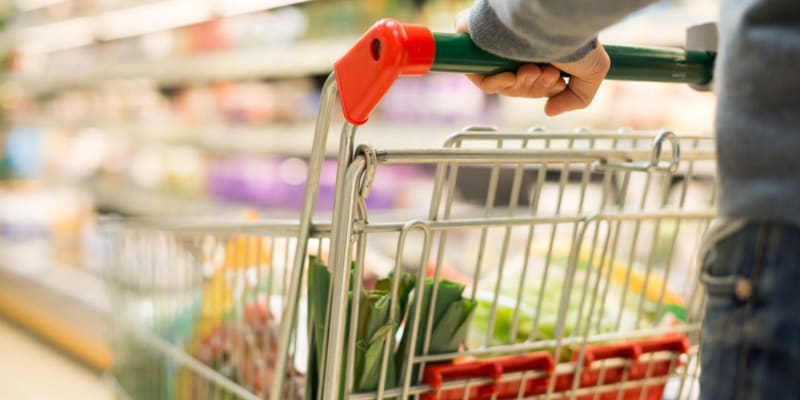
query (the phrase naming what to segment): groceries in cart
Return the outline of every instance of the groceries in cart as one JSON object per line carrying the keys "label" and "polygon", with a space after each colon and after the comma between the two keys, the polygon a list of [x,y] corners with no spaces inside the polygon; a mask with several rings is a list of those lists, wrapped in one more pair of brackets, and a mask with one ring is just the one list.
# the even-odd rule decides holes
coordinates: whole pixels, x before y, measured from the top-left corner
{"label": "groceries in cart", "polygon": [[[397,374],[405,364],[404,356],[412,345],[415,349],[415,354],[421,354],[428,320],[411,329],[407,326],[401,331],[400,340],[396,341],[401,324],[404,322],[407,310],[433,308],[431,334],[432,340],[427,344],[430,353],[435,354],[456,352],[461,348],[467,333],[467,328],[475,307],[475,302],[462,296],[464,285],[446,280],[439,281],[436,300],[432,305],[433,280],[429,279],[417,286],[416,275],[405,274],[378,279],[373,289],[365,290],[357,296],[351,292],[350,300],[359,298],[357,323],[355,337],[356,345],[355,360],[344,360],[354,365],[356,390],[362,392],[376,390],[382,378],[386,387],[396,387],[399,378]],[[309,367],[311,377],[321,372],[318,365],[322,359],[330,273],[320,259],[312,256],[310,260],[309,282],[308,286],[310,295],[309,313],[312,317],[312,335],[311,344],[314,349]],[[387,373],[385,377],[378,376],[385,348],[392,354],[387,361]],[[420,298],[412,293],[416,289],[422,288],[424,295]],[[312,377],[309,384],[312,390],[316,387]],[[353,303],[347,309],[354,310]],[[344,336],[349,337],[351,332]]]}
{"label": "groceries in cart", "polygon": [[[555,333],[560,303],[564,295],[566,274],[569,260],[567,252],[550,255],[548,264],[544,254],[530,256],[527,265],[523,265],[520,257],[508,261],[501,277],[496,270],[483,276],[479,279],[477,294],[478,304],[473,325],[474,332],[472,346],[488,345],[493,346],[527,341],[552,339]],[[679,321],[685,315],[682,298],[666,286],[661,277],[651,273],[645,288],[644,267],[630,268],[617,260],[606,260],[601,267],[599,257],[590,260],[588,252],[582,251],[576,258],[575,273],[567,296],[568,304],[563,335],[568,336],[580,334],[577,330],[586,329],[593,334],[607,333]],[[591,295],[595,285],[600,285],[596,289],[605,295],[605,301],[598,302],[588,315]],[[490,327],[490,315],[495,301],[493,324],[488,342],[481,343]],[[660,315],[658,304],[663,289],[664,293]],[[588,325],[577,323],[578,318],[588,319]],[[570,353],[564,352],[561,359],[569,359]]]}
{"label": "groceries in cart", "polygon": [[[373,249],[365,262],[373,272],[362,276],[358,297],[351,291],[356,282],[351,281],[350,301],[359,298],[358,307],[348,306],[349,313],[357,310],[354,360],[344,360],[342,369],[352,368],[353,392],[364,393],[398,388],[410,362],[411,385],[429,385],[422,398],[439,399],[473,398],[512,398],[521,392],[527,396],[546,393],[552,379],[554,393],[569,391],[575,380],[584,388],[668,376],[680,363],[672,356],[648,363],[646,356],[660,352],[679,355],[688,351],[687,339],[680,333],[623,340],[613,339],[586,347],[583,353],[570,351],[580,345],[566,345],[557,356],[553,346],[524,352],[469,354],[471,350],[501,348],[505,345],[548,341],[554,338],[556,314],[568,261],[558,249],[553,252],[545,291],[529,289],[521,303],[515,303],[516,285],[522,282],[517,260],[510,260],[499,290],[492,334],[485,343],[498,271],[488,272],[474,285],[456,265],[439,265],[438,281],[434,284],[437,264],[434,260],[422,266],[423,281],[418,280],[417,271],[389,271]],[[187,353],[226,378],[257,395],[266,395],[269,383],[278,380],[274,373],[278,345],[281,304],[278,295],[285,266],[281,240],[253,235],[238,235],[214,240],[209,236],[198,240],[172,242],[174,257],[185,251],[198,257],[201,277],[186,276],[191,295],[183,297],[158,320],[176,343],[184,343]],[[299,319],[309,321],[308,329],[298,328],[298,349],[282,378],[287,388],[285,398],[299,399],[319,389],[317,381],[321,372],[331,276],[322,258],[313,254],[308,260],[307,297]],[[172,398],[206,398],[213,392],[199,375],[158,362],[164,378],[161,392]],[[540,253],[529,259],[528,282],[535,282],[546,255]],[[614,333],[617,314],[610,310],[601,319],[597,333]],[[634,276],[627,284],[631,299],[652,296]],[[579,380],[574,379],[576,371],[558,369],[560,364],[578,361],[582,356],[584,369]],[[531,335],[536,309],[534,299],[541,293],[543,297],[537,335]],[[594,361],[626,359],[628,364],[591,369]],[[578,258],[577,270],[587,272],[594,269],[586,255]],[[425,355],[442,355],[435,361],[424,364],[408,358],[412,353],[415,358]],[[664,385],[652,385],[643,398],[657,399]],[[570,319],[581,305],[571,295],[568,314]],[[640,398],[642,388],[626,390],[624,399]],[[621,265],[608,264],[613,269],[608,275],[619,282]],[[140,349],[139,362],[154,358],[151,350]],[[680,309],[681,300],[676,294],[667,294],[668,301]],[[464,379],[483,382],[465,389]],[[573,285],[572,293],[580,294],[587,288]],[[509,337],[512,323],[518,326],[515,337]],[[314,252],[327,255],[327,249],[314,248]],[[375,270],[383,271],[384,276],[373,276]],[[667,312],[664,322],[676,317]],[[387,374],[380,375],[384,361]],[[583,280],[579,273],[574,282]]]}
{"label": "groceries in cart", "polygon": [[[354,360],[343,359],[342,370],[352,367],[354,393],[369,393],[380,388],[390,390],[400,385],[404,369],[411,372],[413,385],[426,384],[432,389],[421,396],[426,399],[497,398],[516,398],[519,393],[529,396],[547,393],[552,378],[554,393],[571,391],[573,382],[579,382],[577,389],[667,377],[680,365],[679,356],[689,350],[688,338],[680,334],[672,333],[626,340],[614,339],[588,346],[580,353],[580,342],[565,346],[557,353],[554,346],[517,355],[502,355],[503,350],[478,356],[467,353],[472,349],[489,349],[522,343],[546,342],[555,338],[559,302],[564,289],[564,278],[568,260],[566,255],[552,255],[545,290],[539,284],[528,287],[522,302],[516,302],[517,289],[523,282],[518,270],[506,270],[495,302],[492,289],[498,278],[496,272],[486,274],[477,284],[473,300],[466,275],[447,265],[448,276],[461,282],[441,278],[434,282],[435,262],[424,266],[426,278],[419,286],[416,273],[391,273],[375,282],[365,279],[358,297],[350,287],[347,321],[351,320],[353,310],[357,310]],[[596,310],[597,319],[591,318],[592,334],[612,333],[621,330],[635,330],[638,322],[645,326],[678,323],[683,314],[681,297],[667,289],[663,315],[658,318],[655,310],[662,281],[655,275],[644,287],[642,272],[630,271],[618,262],[608,262],[601,271],[584,255],[578,258],[566,319],[575,320],[580,308],[587,306],[580,295],[589,291],[584,278],[595,273],[608,277],[614,293],[628,292],[628,300],[618,309],[619,300],[606,302],[607,310]],[[309,307],[313,351],[308,371],[308,391],[318,391],[316,379],[321,375],[327,310],[331,273],[319,257],[311,256],[309,260]],[[664,389],[664,383],[641,387],[623,391],[623,399],[660,399]],[[532,266],[528,282],[538,279],[545,258],[543,254],[528,260]],[[460,383],[450,390],[441,388],[445,382],[462,382],[466,379],[490,380],[466,390]],[[446,355],[426,364],[422,374],[417,361],[407,359],[411,353],[415,357]],[[582,362],[583,371],[555,370],[559,363]],[[616,366],[592,368],[593,363],[612,359],[629,360]],[[641,300],[648,306],[642,321],[636,322],[637,306]],[[565,324],[564,337],[578,336],[576,325]],[[380,376],[381,362],[386,362],[386,376]],[[493,324],[492,335],[484,342],[489,324]],[[420,288],[423,294],[420,309],[416,308]],[[614,392],[604,394],[600,399],[617,398]],[[423,318],[413,318],[415,310],[421,310]],[[351,264],[351,275],[355,277],[356,261]],[[535,299],[540,295],[541,306],[536,307]],[[344,337],[351,338],[348,324]],[[650,359],[657,352],[662,358]],[[358,308],[351,303],[357,298]],[[521,372],[530,376],[520,378]],[[412,341],[415,349],[408,349]],[[511,260],[507,267],[515,265]]]}

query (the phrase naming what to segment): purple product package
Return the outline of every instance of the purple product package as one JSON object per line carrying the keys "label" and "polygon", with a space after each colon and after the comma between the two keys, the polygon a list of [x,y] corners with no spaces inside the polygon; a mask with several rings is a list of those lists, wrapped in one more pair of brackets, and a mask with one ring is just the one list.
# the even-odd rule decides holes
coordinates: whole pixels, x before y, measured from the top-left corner
{"label": "purple product package", "polygon": [[[208,177],[208,189],[211,196],[221,200],[249,204],[254,206],[294,210],[301,209],[305,188],[305,181],[307,174],[307,162],[296,158],[260,158],[239,156],[220,160],[212,164]],[[430,177],[430,173],[417,167],[404,165],[386,165],[378,167],[370,195],[366,200],[367,207],[371,210],[387,210],[401,207],[407,192],[415,190],[412,183],[421,178]],[[322,168],[316,209],[320,211],[332,211],[335,193],[336,160],[326,160]]]}

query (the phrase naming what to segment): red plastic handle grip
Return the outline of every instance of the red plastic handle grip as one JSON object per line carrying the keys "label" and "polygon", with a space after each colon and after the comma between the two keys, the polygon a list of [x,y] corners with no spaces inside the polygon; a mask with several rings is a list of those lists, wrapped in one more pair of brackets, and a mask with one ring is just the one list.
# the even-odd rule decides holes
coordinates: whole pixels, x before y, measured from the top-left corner
{"label": "red plastic handle grip", "polygon": [[444,381],[461,380],[475,378],[488,378],[494,381],[498,381],[502,376],[502,369],[500,365],[493,362],[478,361],[466,363],[458,364],[437,365],[429,366],[425,369],[424,382],[430,386],[435,391],[440,390]]}
{"label": "red plastic handle grip", "polygon": [[495,399],[516,399],[521,391],[523,397],[528,397],[541,394],[546,393],[550,377],[554,370],[556,365],[554,357],[549,352],[542,352],[525,355],[506,357],[496,361],[502,365],[503,374],[506,374],[530,371],[544,373],[548,375],[508,381],[497,384],[495,388]]}
{"label": "red plastic handle grip", "polygon": [[403,24],[391,19],[382,19],[371,27],[347,53],[334,64],[334,70],[344,115],[348,122],[358,126],[366,123],[371,113],[398,77],[402,75],[422,75],[428,72],[433,64],[435,55],[435,44],[432,32],[425,26],[409,24]]}
{"label": "red plastic handle grip", "polygon": [[641,349],[643,354],[649,353],[653,353],[661,351],[670,351],[676,353],[684,354],[688,352],[690,345],[688,338],[680,334],[672,334],[670,335],[666,335],[662,337],[650,339],[644,339],[637,342]]}
{"label": "red plastic handle grip", "polygon": [[[586,368],[590,367],[593,362],[603,360],[615,358],[627,358],[636,361],[642,355],[642,350],[638,343],[634,342],[628,342],[630,343],[614,344],[609,344],[593,346],[587,346],[585,351],[584,362],[584,367]],[[579,352],[575,352],[573,356],[573,360],[576,361],[579,356]]]}
{"label": "red plastic handle grip", "polygon": [[552,355],[543,351],[542,353],[537,353],[525,355],[505,357],[494,361],[502,366],[502,371],[504,374],[509,373],[527,371],[538,371],[552,373],[555,367],[555,361]]}
{"label": "red plastic handle grip", "polygon": [[[527,371],[534,371],[552,374],[555,367],[555,361],[551,354],[543,352],[531,354],[490,359],[459,364],[435,365],[426,367],[423,381],[431,387],[432,392],[424,394],[421,398],[428,400],[462,399],[465,395],[465,389],[459,388],[439,393],[444,382],[474,378],[488,378],[494,382],[472,389],[466,396],[471,399],[481,399],[494,397],[498,399],[515,398],[519,392],[521,380],[505,382],[500,382],[504,374]],[[548,377],[529,379],[523,392],[527,396],[544,393],[547,387]]]}

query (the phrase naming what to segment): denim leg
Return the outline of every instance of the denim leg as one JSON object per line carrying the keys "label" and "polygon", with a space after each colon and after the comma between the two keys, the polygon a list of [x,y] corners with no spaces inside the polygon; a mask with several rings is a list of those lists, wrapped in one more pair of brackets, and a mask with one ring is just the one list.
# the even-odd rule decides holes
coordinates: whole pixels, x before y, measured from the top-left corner
{"label": "denim leg", "polygon": [[797,227],[784,225],[751,223],[738,232],[718,242],[705,257],[702,280],[708,292],[708,299],[701,341],[702,370],[700,379],[701,399],[800,399],[800,231]]}

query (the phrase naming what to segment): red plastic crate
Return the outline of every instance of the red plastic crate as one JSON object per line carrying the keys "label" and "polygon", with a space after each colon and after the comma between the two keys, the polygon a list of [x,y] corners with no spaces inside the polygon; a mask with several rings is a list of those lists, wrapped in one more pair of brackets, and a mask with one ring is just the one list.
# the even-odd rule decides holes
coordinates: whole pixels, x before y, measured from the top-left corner
{"label": "red plastic crate", "polygon": [[[469,388],[468,399],[482,400],[494,397],[499,400],[517,398],[522,384],[521,380],[502,381],[503,374],[528,371],[548,374],[525,380],[524,397],[546,393],[550,382],[549,376],[555,369],[555,361],[551,353],[542,352],[527,355],[506,357],[458,364],[432,365],[425,369],[424,382],[432,387],[432,391],[421,396],[425,400],[464,400],[465,388],[441,389],[444,382],[481,378],[488,378],[492,382]],[[665,360],[651,362],[641,359],[643,355],[666,351],[682,355],[689,351],[689,341],[684,335],[672,334],[658,338],[636,340],[623,343],[587,346],[585,350],[582,370],[578,387],[582,389],[625,382],[668,376],[678,364]],[[622,400],[641,400],[642,391],[646,391],[643,398],[649,400],[660,400],[663,396],[664,384],[655,384],[646,387],[642,386],[623,389]],[[556,375],[553,398],[559,400],[569,398],[568,394],[572,389],[575,374]],[[618,400],[618,390],[610,390],[597,395],[591,394],[576,396],[577,400]],[[592,367],[593,362],[612,359],[625,359],[630,361],[626,365],[601,369]],[[576,352],[573,356],[573,361],[577,361],[580,353]]]}
{"label": "red plastic crate", "polygon": [[[426,368],[423,381],[431,387],[432,391],[421,396],[425,400],[459,400],[464,398],[465,388],[441,389],[443,383],[449,381],[463,380],[473,378],[491,378],[491,383],[469,388],[468,399],[488,399],[493,397],[499,400],[517,398],[523,383],[522,379],[507,381],[502,381],[503,375],[529,371],[529,372],[551,374],[555,366],[554,358],[548,352],[541,352],[532,354],[477,361],[459,364],[433,365]],[[528,396],[543,393],[549,384],[549,379],[546,375],[524,380],[523,396]]]}
{"label": "red plastic crate", "polygon": [[[586,348],[580,380],[579,388],[587,388],[640,380],[644,381],[647,377],[654,378],[668,376],[679,363],[671,364],[670,360],[653,361],[642,360],[643,355],[664,351],[668,351],[678,354],[688,353],[689,345],[688,339],[684,335],[675,334],[665,336],[660,338],[636,340],[618,344],[607,344],[590,346]],[[624,389],[622,399],[627,400],[639,400],[643,398],[649,400],[662,400],[665,384],[655,384],[645,387],[643,382],[641,386]],[[592,362],[611,359],[624,359],[629,360],[629,365],[603,369],[591,368]],[[568,392],[572,389],[574,374],[569,374],[556,377],[555,392]],[[618,400],[619,390],[610,390],[602,393],[598,396],[592,394],[577,396],[576,400]],[[573,361],[577,360],[580,354],[576,352],[573,356]],[[647,391],[642,398],[642,391]],[[555,397],[561,399],[566,397]]]}

